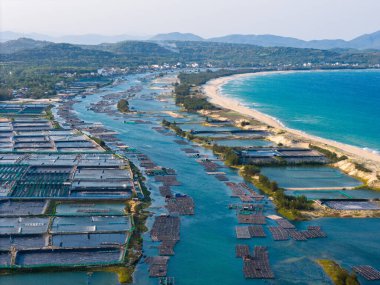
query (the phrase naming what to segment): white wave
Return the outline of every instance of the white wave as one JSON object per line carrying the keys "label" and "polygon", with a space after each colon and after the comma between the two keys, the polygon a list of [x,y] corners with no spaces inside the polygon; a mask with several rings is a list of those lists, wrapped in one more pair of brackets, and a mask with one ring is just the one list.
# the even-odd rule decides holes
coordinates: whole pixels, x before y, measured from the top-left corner
{"label": "white wave", "polygon": [[378,150],[366,147],[363,147],[362,149],[375,154],[380,154],[380,151]]}
{"label": "white wave", "polygon": [[293,122],[299,122],[307,124],[315,124],[320,123],[320,119],[316,117],[312,118],[314,117],[311,117],[307,118],[297,118],[290,120]]}

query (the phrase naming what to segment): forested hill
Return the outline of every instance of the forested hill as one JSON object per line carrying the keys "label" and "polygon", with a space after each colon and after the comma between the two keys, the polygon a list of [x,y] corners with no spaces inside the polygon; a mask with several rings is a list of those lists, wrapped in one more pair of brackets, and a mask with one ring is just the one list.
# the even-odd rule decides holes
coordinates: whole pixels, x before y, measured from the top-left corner
{"label": "forested hill", "polygon": [[160,64],[164,63],[173,64],[179,62],[186,63],[197,62],[200,66],[208,64],[217,67],[237,67],[291,65],[297,65],[310,62],[314,64],[339,63],[372,65],[380,63],[380,52],[337,50],[304,49],[283,47],[261,47],[252,45],[209,42],[186,42],[182,41],[161,43],[132,41],[128,41],[111,44],[89,45],[58,44],[45,42],[33,44],[29,39],[24,49],[20,40],[0,44],[0,59],[3,64],[22,65],[54,66],[59,67],[68,66],[88,68],[93,68],[105,66],[132,66],[151,64]]}

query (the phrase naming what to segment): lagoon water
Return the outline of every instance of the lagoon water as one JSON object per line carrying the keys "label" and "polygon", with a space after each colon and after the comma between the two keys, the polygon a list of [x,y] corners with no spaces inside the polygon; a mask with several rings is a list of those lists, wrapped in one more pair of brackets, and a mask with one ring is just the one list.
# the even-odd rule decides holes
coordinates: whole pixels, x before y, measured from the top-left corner
{"label": "lagoon water", "polygon": [[[235,211],[227,209],[229,204],[239,202],[230,197],[230,191],[224,183],[206,174],[202,166],[179,149],[183,147],[174,143],[175,137],[163,136],[151,128],[160,125],[161,117],[151,117],[152,125],[134,124],[124,124],[122,119],[103,114],[96,114],[85,109],[92,103],[100,100],[101,96],[110,92],[121,91],[134,84],[139,84],[137,78],[130,78],[128,82],[83,99],[81,103],[75,105],[75,109],[83,120],[90,122],[102,122],[105,127],[118,131],[120,140],[146,154],[157,164],[177,169],[178,179],[184,185],[176,187],[172,191],[191,195],[196,205],[195,216],[181,217],[181,240],[175,248],[175,256],[170,258],[168,275],[176,277],[176,284],[183,285],[235,285],[258,284],[331,284],[328,278],[314,261],[317,258],[332,258],[348,269],[353,265],[368,264],[380,269],[380,246],[378,237],[380,236],[380,219],[346,219],[328,218],[296,223],[297,228],[304,229],[309,225],[320,225],[327,234],[328,238],[311,240],[304,242],[288,241],[274,242],[266,228],[267,238],[259,238],[246,241],[237,240],[235,234],[235,226],[238,225]],[[27,279],[29,284],[118,284],[116,276],[109,273],[96,273],[90,276],[85,273],[41,273],[0,277],[0,284],[19,285],[24,284]],[[235,244],[248,243],[252,249],[254,245],[264,245],[269,246],[270,262],[276,276],[275,280],[245,280],[242,270],[242,260],[235,257]],[[172,101],[162,102],[143,99],[137,96],[130,104],[138,110],[178,110]],[[151,209],[157,215],[165,211],[163,198],[158,193],[158,184],[148,179],[148,185],[152,192],[153,203]],[[135,284],[144,285],[158,284],[158,280],[148,277],[147,265],[140,262],[134,276]],[[152,243],[147,232],[144,236],[144,255],[157,255],[157,243]],[[232,182],[242,182],[242,178],[234,171],[227,168],[222,168]],[[342,179],[343,183],[352,183],[351,179],[342,174],[328,172],[329,179]],[[273,206],[266,198],[264,202],[266,215],[275,213]],[[197,148],[200,152],[212,156],[211,152],[201,148]],[[281,172],[273,173],[281,181]],[[289,173],[284,172],[284,182],[288,179]],[[148,227],[152,225],[153,218],[148,219]],[[362,279],[363,284],[376,284]],[[193,122],[195,118],[190,116],[189,121]],[[322,174],[317,177],[314,181],[318,180]]]}
{"label": "lagoon water", "polygon": [[245,105],[277,118],[288,127],[301,130],[314,135],[373,150],[380,151],[380,70],[362,70],[360,71],[335,71],[276,73],[263,75],[255,75],[230,81],[221,88],[223,93],[239,100]]}

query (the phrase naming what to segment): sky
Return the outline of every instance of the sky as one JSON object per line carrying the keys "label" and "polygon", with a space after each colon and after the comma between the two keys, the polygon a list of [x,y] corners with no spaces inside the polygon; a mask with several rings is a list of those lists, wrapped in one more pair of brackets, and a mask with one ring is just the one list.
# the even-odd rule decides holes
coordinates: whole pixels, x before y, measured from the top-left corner
{"label": "sky", "polygon": [[348,40],[365,33],[370,33],[380,30],[380,0],[0,0],[0,30],[27,33],[40,33],[54,36],[88,34],[116,35],[123,34],[144,36],[177,31],[194,33],[206,38],[231,34],[272,34],[295,37],[307,40],[314,39],[327,39],[340,38]]}

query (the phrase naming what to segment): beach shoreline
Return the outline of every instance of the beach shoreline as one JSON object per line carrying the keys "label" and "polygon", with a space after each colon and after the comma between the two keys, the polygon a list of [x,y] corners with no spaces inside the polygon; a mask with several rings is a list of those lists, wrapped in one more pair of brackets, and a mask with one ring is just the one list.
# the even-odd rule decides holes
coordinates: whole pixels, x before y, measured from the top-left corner
{"label": "beach shoreline", "polygon": [[244,116],[252,118],[262,123],[280,131],[284,131],[301,139],[307,142],[315,143],[325,145],[333,148],[340,152],[350,156],[359,160],[365,160],[373,162],[376,164],[380,164],[380,155],[359,147],[343,143],[309,134],[303,131],[290,128],[281,123],[278,119],[256,110],[242,105],[242,103],[238,100],[227,96],[221,92],[221,87],[230,81],[242,78],[272,74],[285,73],[292,73],[297,71],[271,71],[269,72],[263,72],[240,74],[219,78],[211,80],[202,86],[203,92],[208,98],[211,103],[220,107],[237,112]]}

